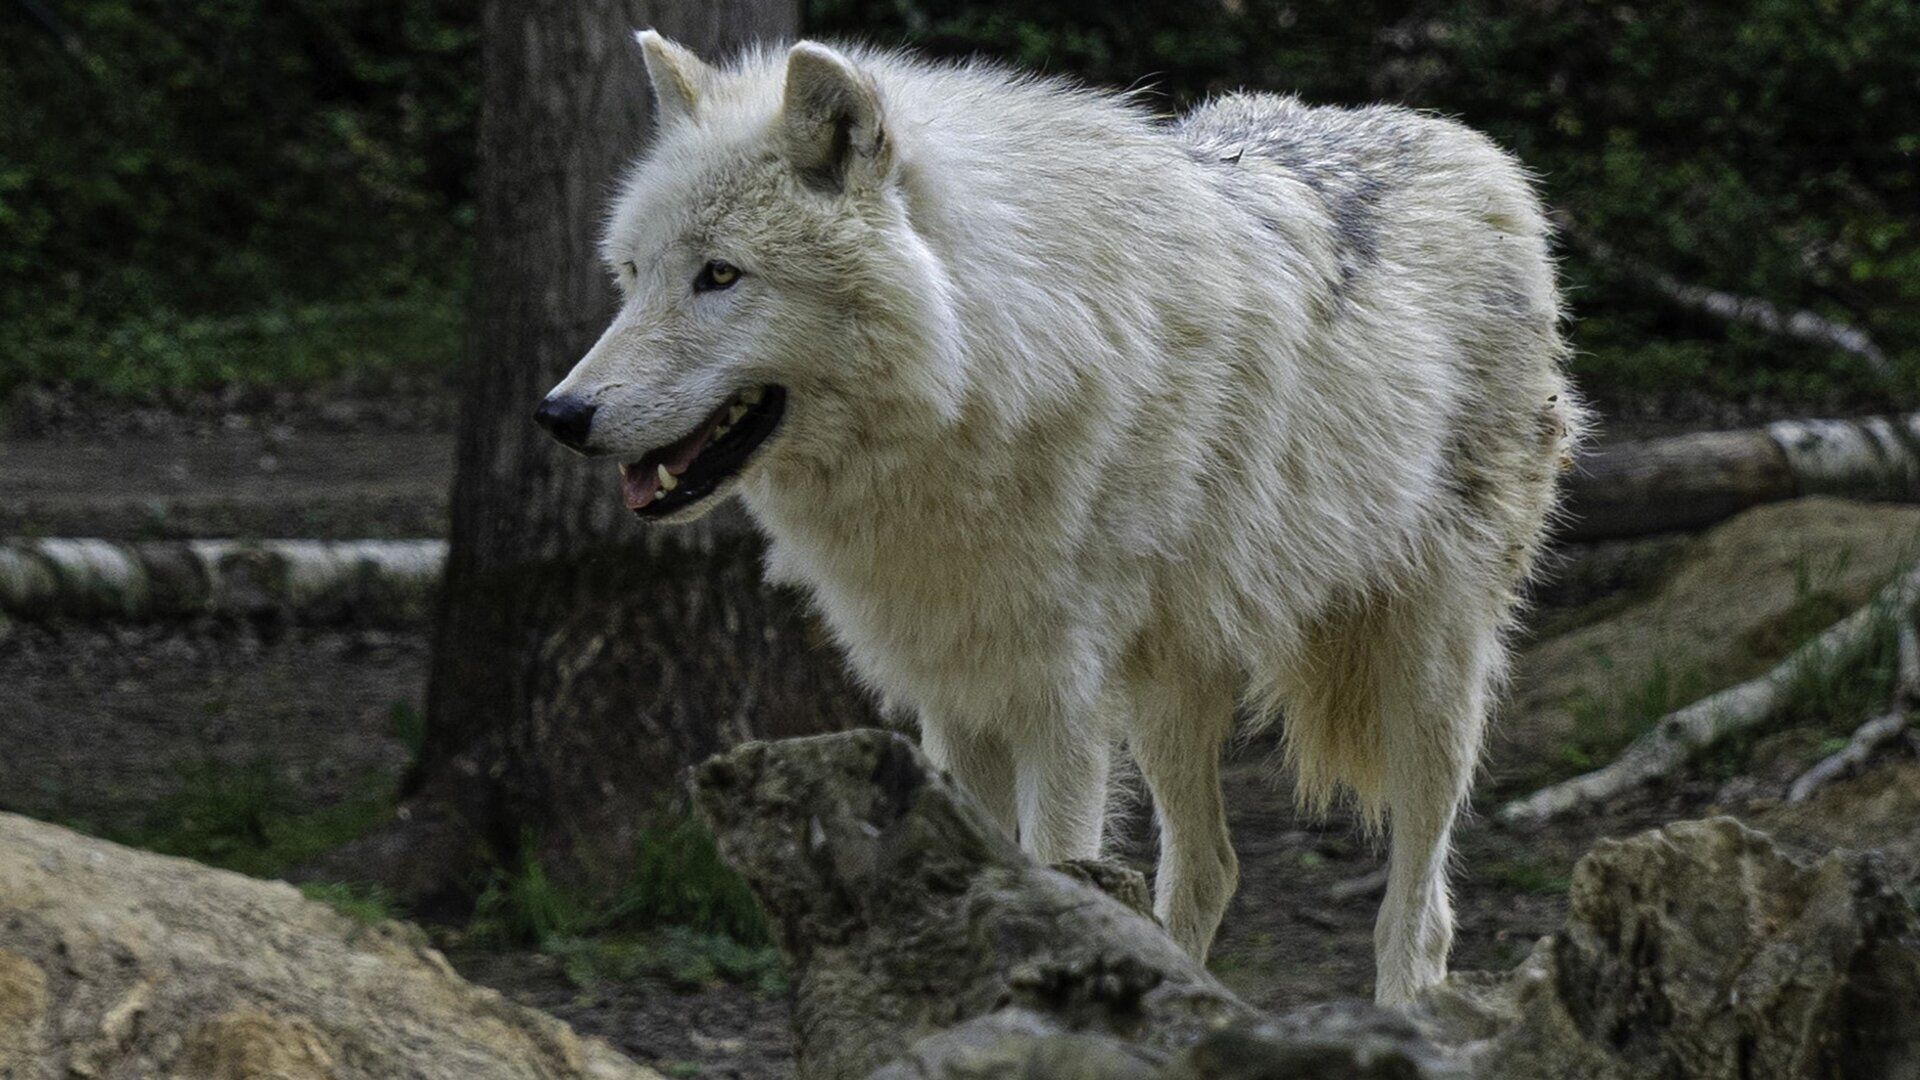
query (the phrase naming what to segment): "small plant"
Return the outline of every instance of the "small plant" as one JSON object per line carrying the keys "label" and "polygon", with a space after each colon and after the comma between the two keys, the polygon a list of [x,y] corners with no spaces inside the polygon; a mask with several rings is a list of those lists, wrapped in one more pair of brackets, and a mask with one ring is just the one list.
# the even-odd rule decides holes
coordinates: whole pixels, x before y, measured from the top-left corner
{"label": "small plant", "polygon": [[771,941],[766,921],[745,882],[722,861],[711,835],[697,822],[689,819],[676,822],[657,822],[640,831],[635,870],[615,901],[611,920],[620,925],[639,928],[682,926],[698,932],[723,935],[753,946]]}
{"label": "small plant", "polygon": [[301,808],[276,761],[263,757],[236,764],[207,758],[182,767],[180,787],[157,805],[145,824],[113,834],[112,839],[162,853],[184,857],[254,876],[274,877],[357,836],[383,819],[391,807],[391,795],[385,788],[326,807]]}
{"label": "small plant", "polygon": [[1691,672],[1678,674],[1665,661],[1656,661],[1639,681],[1607,695],[1582,690],[1564,704],[1572,723],[1568,737],[1558,748],[1559,763],[1567,769],[1582,773],[1609,761],[1672,710],[1696,697],[1701,680]]}
{"label": "small plant", "polygon": [[389,729],[392,737],[407,749],[411,760],[417,761],[424,747],[426,735],[426,724],[423,714],[412,702],[402,699],[396,699],[389,708]]}
{"label": "small plant", "polygon": [[1519,861],[1490,863],[1481,870],[1482,876],[1490,883],[1501,888],[1538,895],[1556,895],[1565,892],[1570,884],[1570,876],[1556,872],[1536,863]]}
{"label": "small plant", "polygon": [[342,914],[364,925],[376,925],[398,918],[391,894],[379,886],[353,883],[325,882],[301,884],[300,890],[307,898],[327,904]]}
{"label": "small plant", "polygon": [[589,932],[597,922],[578,894],[554,881],[537,856],[538,845],[530,835],[522,838],[520,863],[511,870],[497,870],[476,901],[469,932],[476,940],[501,945],[545,946],[548,942]]}

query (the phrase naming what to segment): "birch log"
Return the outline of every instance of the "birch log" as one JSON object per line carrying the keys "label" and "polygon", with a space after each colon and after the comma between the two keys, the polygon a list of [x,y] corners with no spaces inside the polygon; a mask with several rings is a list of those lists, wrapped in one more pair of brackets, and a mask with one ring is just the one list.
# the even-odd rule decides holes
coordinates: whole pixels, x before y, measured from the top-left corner
{"label": "birch log", "polygon": [[446,543],[439,540],[272,540],[252,541],[218,540],[124,542],[94,539],[18,539],[0,542],[0,612],[23,617],[175,617],[185,615],[254,615],[281,613],[313,620],[412,621],[430,614],[445,561]]}
{"label": "birch log", "polygon": [[1850,419],[1784,420],[1760,428],[1726,432],[1704,432],[1595,448],[1580,456],[1566,486],[1569,516],[1558,537],[1567,541],[1594,541],[1702,528],[1755,505],[1810,495],[1831,495],[1869,500],[1920,501],[1920,412],[1900,416]]}

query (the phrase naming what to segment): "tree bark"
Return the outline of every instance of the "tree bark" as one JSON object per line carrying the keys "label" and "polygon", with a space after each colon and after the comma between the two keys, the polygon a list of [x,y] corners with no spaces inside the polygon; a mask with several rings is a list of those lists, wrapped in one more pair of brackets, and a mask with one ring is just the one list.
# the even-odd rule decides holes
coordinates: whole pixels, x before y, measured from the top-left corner
{"label": "tree bark", "polygon": [[719,57],[749,42],[793,36],[798,16],[793,0],[591,0],[573,3],[493,1],[483,10],[478,279],[452,502],[451,548],[428,691],[427,737],[404,816],[436,851],[375,840],[367,846],[415,863],[397,875],[375,871],[413,897],[454,883],[471,851],[512,852],[531,836],[542,858],[576,880],[611,885],[630,864],[635,829],[679,792],[679,769],[747,735],[815,732],[869,714],[793,596],[771,592],[760,583],[761,541],[738,511],[722,511],[696,527],[644,531],[621,507],[612,465],[573,458],[529,423],[532,408],[593,341],[614,312],[614,296],[595,251],[607,194],[649,133],[649,92],[633,30],[652,26],[703,54]]}

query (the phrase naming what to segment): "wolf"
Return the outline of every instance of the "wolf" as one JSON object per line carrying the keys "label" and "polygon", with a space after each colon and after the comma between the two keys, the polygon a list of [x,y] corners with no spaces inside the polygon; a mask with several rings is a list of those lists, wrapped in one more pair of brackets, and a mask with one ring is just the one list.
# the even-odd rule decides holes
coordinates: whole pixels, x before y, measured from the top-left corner
{"label": "wolf", "polygon": [[1219,777],[1223,747],[1237,725],[1278,719],[1299,799],[1311,809],[1349,798],[1368,824],[1390,831],[1387,886],[1376,925],[1377,1000],[1400,1004],[1443,976],[1453,928],[1447,880],[1450,834],[1473,778],[1513,616],[1555,502],[1557,475],[1585,418],[1568,382],[1548,225],[1527,173],[1493,142],[1456,122],[1395,107],[1325,108],[1266,93],[1232,93],[1166,122],[1132,97],[978,63],[933,63],[899,52],[805,41],[711,65],[650,30],[638,35],[657,108],[656,136],[618,188],[601,247],[623,301],[607,331],[539,406],[535,418],[571,449],[618,462],[623,503],[648,522],[691,521],[736,494],[767,537],[766,575],[807,592],[854,670],[885,702],[917,713],[924,748],[1041,862],[1095,856],[1101,847],[1111,760],[1123,745],[1150,793],[1160,838],[1154,910],[1174,939],[1203,958],[1238,882]]}

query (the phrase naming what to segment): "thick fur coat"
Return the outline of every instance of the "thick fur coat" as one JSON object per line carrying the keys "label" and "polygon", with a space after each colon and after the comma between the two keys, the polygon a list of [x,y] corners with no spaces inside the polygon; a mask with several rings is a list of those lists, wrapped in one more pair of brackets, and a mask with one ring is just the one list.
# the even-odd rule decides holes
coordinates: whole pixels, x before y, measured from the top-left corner
{"label": "thick fur coat", "polygon": [[[926,749],[1044,861],[1094,855],[1100,846],[1111,749],[1124,744],[1151,791],[1162,836],[1155,910],[1182,944],[1204,955],[1237,881],[1217,769],[1236,714],[1279,719],[1302,799],[1319,807],[1344,794],[1391,833],[1389,881],[1376,932],[1379,999],[1398,1003],[1442,976],[1453,929],[1445,877],[1451,825],[1467,793],[1503,667],[1502,634],[1540,542],[1561,464],[1584,419],[1566,381],[1548,226],[1524,170],[1485,137],[1448,120],[1396,108],[1332,109],[1262,93],[1225,96],[1168,124],[1129,98],[979,65],[935,65],[898,54],[804,43],[715,68],[650,32],[641,36],[661,115],[656,140],[622,185],[603,246],[626,300],[612,327],[548,401],[584,405],[591,424],[573,443],[626,461],[680,439],[742,387],[783,387],[780,425],[712,496],[668,517],[692,517],[736,491],[770,539],[769,575],[808,591],[857,673],[889,702],[917,713]],[[716,264],[738,275],[723,289],[701,276]]]}

